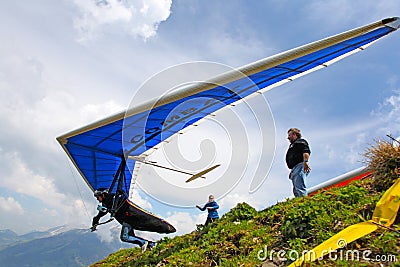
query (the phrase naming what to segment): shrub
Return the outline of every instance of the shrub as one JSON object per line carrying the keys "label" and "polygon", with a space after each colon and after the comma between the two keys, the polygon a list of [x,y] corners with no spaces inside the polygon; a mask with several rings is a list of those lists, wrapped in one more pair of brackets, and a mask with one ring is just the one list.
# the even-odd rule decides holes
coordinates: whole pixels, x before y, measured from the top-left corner
{"label": "shrub", "polygon": [[394,182],[399,176],[400,164],[400,148],[394,146],[390,143],[386,141],[376,141],[376,145],[371,145],[367,149],[364,154],[365,162],[367,165],[368,169],[374,173],[374,180],[373,185],[377,191],[384,191],[388,189]]}

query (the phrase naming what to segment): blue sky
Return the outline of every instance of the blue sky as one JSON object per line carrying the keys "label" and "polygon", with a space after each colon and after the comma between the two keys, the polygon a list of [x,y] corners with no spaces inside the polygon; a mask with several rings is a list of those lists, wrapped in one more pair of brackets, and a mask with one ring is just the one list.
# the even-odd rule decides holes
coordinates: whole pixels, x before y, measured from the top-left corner
{"label": "blue sky", "polygon": [[[188,62],[207,61],[238,67],[289,49],[392,16],[400,16],[400,3],[396,1],[314,1],[132,1],[92,1],[58,1],[41,0],[32,2],[5,1],[0,12],[0,33],[3,37],[0,47],[0,126],[0,229],[10,229],[20,233],[66,224],[72,227],[88,227],[97,203],[55,139],[57,136],[127,108],[143,83],[151,77],[169,67]],[[250,100],[251,112],[241,105],[232,112],[252,129],[252,117],[269,112],[264,99],[268,102],[274,122],[271,140],[276,146],[275,156],[267,179],[254,194],[248,192],[249,182],[258,163],[250,158],[242,179],[229,193],[218,199],[223,214],[239,202],[246,201],[259,210],[292,195],[284,158],[288,144],[286,131],[291,127],[299,127],[310,144],[312,151],[310,162],[312,170],[307,182],[312,186],[363,165],[361,155],[366,147],[377,139],[384,139],[387,133],[399,136],[400,85],[399,74],[400,64],[399,33],[395,32],[366,49],[324,69],[266,92],[262,97]],[[174,223],[180,234],[193,230],[196,224],[205,222],[205,215],[193,208],[181,208],[163,204],[139,190],[134,194],[138,203]],[[226,111],[217,120],[228,121],[232,118]],[[198,135],[194,132],[185,134],[189,141]],[[152,176],[149,169],[143,169],[142,177]],[[155,155],[161,162],[163,155]],[[206,195],[197,198],[208,200]],[[242,147],[232,147],[235,152]],[[155,93],[149,92],[149,99]]]}

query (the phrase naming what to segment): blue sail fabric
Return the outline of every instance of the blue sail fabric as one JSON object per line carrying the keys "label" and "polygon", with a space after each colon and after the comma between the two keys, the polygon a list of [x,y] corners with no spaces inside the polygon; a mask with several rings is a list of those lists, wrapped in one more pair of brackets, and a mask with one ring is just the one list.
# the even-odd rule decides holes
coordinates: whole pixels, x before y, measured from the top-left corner
{"label": "blue sail fabric", "polygon": [[[204,117],[237,101],[247,97],[263,88],[277,83],[322,65],[334,59],[344,55],[374,41],[397,29],[382,24],[381,27],[355,37],[275,66],[261,70],[244,78],[243,76],[226,84],[214,86],[204,91],[187,96],[170,103],[155,107],[149,110],[125,117],[66,137],[59,140],[75,165],[92,190],[102,187],[109,187],[116,173],[123,158],[129,155],[135,156],[139,155]],[[127,165],[124,170],[126,178],[125,190],[128,191],[132,175],[131,172],[135,162],[127,157]]]}

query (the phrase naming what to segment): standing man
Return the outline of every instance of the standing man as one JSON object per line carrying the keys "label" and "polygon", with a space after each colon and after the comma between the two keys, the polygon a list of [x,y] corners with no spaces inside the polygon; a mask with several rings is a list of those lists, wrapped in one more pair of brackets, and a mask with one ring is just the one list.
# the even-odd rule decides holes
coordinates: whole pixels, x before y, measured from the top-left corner
{"label": "standing man", "polygon": [[288,140],[290,141],[290,145],[288,150],[286,154],[286,163],[288,167],[291,171],[288,178],[292,180],[294,197],[298,197],[307,196],[307,193],[305,179],[311,170],[309,163],[309,158],[311,153],[308,142],[304,139],[302,139],[301,131],[297,128],[290,128],[288,131]]}
{"label": "standing man", "polygon": [[208,224],[213,222],[219,218],[219,216],[217,210],[219,207],[219,206],[215,200],[213,195],[211,195],[210,194],[208,203],[203,206],[205,207],[202,208],[198,205],[195,206],[202,211],[205,211],[207,208],[208,214],[207,219],[205,223],[205,226],[209,225]]}

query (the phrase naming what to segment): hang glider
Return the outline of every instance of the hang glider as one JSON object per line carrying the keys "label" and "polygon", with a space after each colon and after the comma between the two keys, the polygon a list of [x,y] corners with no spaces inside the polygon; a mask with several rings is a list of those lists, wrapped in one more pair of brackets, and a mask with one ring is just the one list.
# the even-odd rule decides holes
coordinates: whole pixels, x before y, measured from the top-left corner
{"label": "hang glider", "polygon": [[[206,82],[198,83],[172,92],[159,99],[149,101],[126,111],[122,112],[63,135],[56,138],[63,148],[88,185],[92,190],[102,187],[110,188],[110,191],[116,191],[116,182],[119,188],[129,192],[130,184],[134,182],[132,173],[137,162],[134,157],[144,157],[149,149],[159,145],[183,129],[198,122],[205,117],[236,102],[261,93],[314,71],[324,68],[350,55],[363,50],[374,42],[398,29],[400,23],[399,17],[386,19],[330,37],[263,59],[211,79]],[[251,181],[250,190],[258,188],[261,184]]]}

